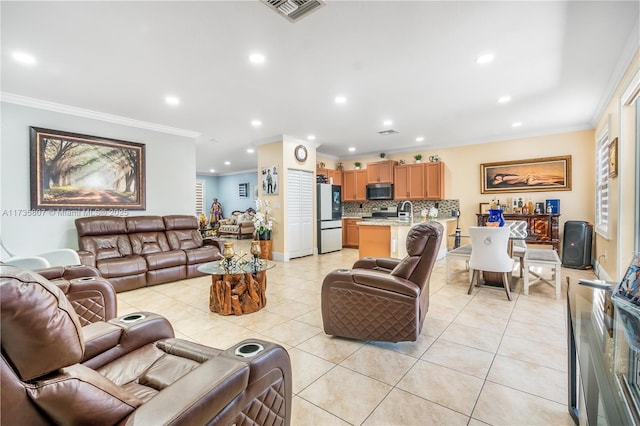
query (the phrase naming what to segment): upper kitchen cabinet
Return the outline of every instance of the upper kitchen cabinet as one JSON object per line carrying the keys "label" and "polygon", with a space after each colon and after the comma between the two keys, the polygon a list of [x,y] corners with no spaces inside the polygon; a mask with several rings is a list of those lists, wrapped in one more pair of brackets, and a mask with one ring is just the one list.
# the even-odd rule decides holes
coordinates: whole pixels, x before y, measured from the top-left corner
{"label": "upper kitchen cabinet", "polygon": [[406,164],[397,166],[394,169],[394,200],[420,200],[425,198],[425,164]]}
{"label": "upper kitchen cabinet", "polygon": [[424,164],[425,182],[425,199],[430,200],[440,200],[445,198],[444,187],[444,176],[445,170],[443,162],[432,162]]}
{"label": "upper kitchen cabinet", "polygon": [[342,172],[342,197],[343,201],[366,201],[367,170],[347,170]]}
{"label": "upper kitchen cabinet", "polygon": [[367,183],[394,183],[394,168],[397,164],[397,161],[389,160],[384,161],[367,163],[366,174],[367,172]]}
{"label": "upper kitchen cabinet", "polygon": [[342,171],[340,170],[333,170],[325,168],[320,168],[316,169],[316,175],[325,175],[329,181],[328,183],[332,183],[331,182],[335,185],[342,185]]}

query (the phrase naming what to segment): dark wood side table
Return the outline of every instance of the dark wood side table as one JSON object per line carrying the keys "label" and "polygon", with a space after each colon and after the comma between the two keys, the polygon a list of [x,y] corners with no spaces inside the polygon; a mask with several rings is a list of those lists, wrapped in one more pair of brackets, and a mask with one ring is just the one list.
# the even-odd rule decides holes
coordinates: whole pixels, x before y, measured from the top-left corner
{"label": "dark wood side table", "polygon": [[[559,251],[559,220],[560,214],[503,214],[505,220],[522,221],[527,222],[528,237],[525,242],[533,244],[547,244],[552,245],[553,249],[557,252]],[[477,226],[486,226],[488,214],[476,214],[477,218]]]}

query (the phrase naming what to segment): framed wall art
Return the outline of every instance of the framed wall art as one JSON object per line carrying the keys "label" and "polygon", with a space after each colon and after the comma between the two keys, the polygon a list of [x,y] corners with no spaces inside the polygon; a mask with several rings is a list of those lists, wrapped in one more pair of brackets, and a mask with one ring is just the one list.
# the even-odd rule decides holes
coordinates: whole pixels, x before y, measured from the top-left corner
{"label": "framed wall art", "polygon": [[30,127],[31,209],[81,209],[85,208],[104,209],[121,209],[142,210],[146,208],[145,195],[145,145],[137,143],[47,129]]}
{"label": "framed wall art", "polygon": [[278,173],[277,166],[272,166],[270,167],[262,168],[261,175],[262,187],[262,191],[263,195],[277,195],[279,190]]}
{"label": "framed wall art", "polygon": [[609,148],[609,177],[613,178],[618,176],[618,139],[616,136],[611,142]]}
{"label": "framed wall art", "polygon": [[558,191],[571,190],[571,156],[560,156],[543,158],[481,164],[480,170],[481,174],[481,194],[513,192]]}

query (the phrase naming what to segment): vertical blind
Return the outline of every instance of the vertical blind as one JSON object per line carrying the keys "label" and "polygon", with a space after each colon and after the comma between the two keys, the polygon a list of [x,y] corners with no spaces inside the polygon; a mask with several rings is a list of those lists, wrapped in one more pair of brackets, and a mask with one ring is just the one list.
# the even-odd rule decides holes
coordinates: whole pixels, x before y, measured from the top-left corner
{"label": "vertical blind", "polygon": [[196,212],[195,210],[196,215],[199,215],[200,213],[204,213],[204,182],[198,181],[196,181],[195,191],[196,195]]}
{"label": "vertical blind", "polygon": [[600,232],[603,236],[608,236],[609,226],[609,149],[609,136],[607,130],[597,141],[596,152],[596,230]]}

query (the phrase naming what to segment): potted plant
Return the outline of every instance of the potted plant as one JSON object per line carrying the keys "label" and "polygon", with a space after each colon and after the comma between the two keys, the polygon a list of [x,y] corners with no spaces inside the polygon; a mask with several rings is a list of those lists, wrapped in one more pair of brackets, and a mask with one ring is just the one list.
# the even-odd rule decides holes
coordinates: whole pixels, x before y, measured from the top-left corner
{"label": "potted plant", "polygon": [[355,162],[354,165],[356,170],[359,170],[361,167],[361,163],[359,162]]}
{"label": "potted plant", "polygon": [[422,155],[420,154],[416,154],[415,156],[414,154],[414,158],[416,162],[417,163],[421,163]]}

